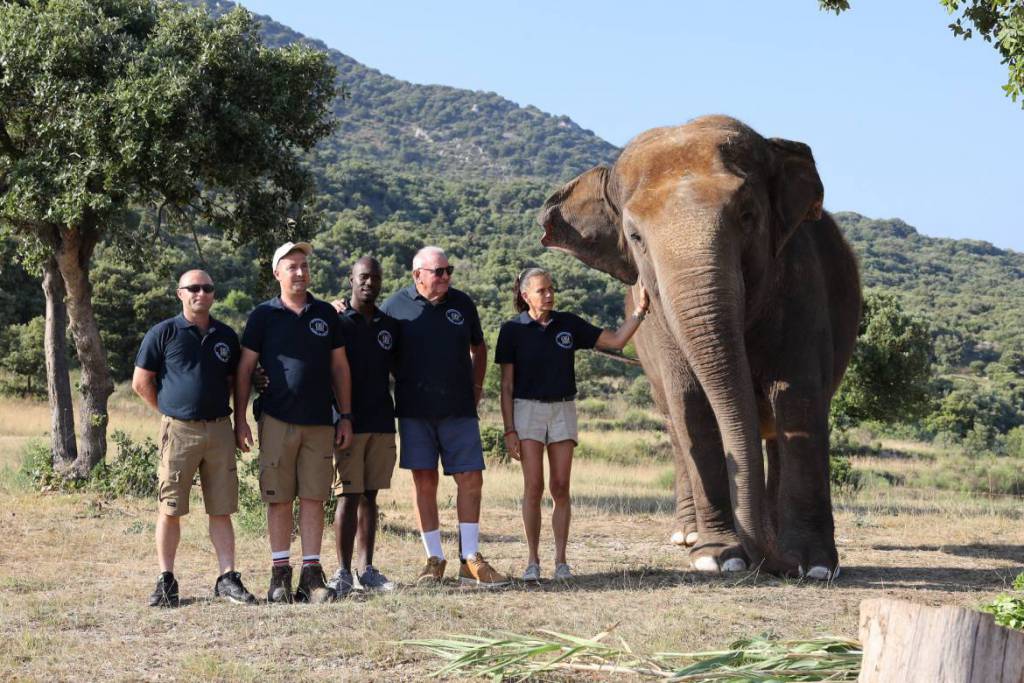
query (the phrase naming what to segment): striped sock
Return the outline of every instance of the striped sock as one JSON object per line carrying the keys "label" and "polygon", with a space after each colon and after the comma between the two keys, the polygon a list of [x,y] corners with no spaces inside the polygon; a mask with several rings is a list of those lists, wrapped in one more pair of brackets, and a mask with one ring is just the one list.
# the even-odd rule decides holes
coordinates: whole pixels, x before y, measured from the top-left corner
{"label": "striped sock", "polygon": [[290,551],[285,550],[283,551],[272,551],[272,562],[273,566],[288,566],[290,563]]}
{"label": "striped sock", "polygon": [[311,565],[320,565],[320,554],[315,555],[304,555],[303,557],[302,566],[305,567]]}

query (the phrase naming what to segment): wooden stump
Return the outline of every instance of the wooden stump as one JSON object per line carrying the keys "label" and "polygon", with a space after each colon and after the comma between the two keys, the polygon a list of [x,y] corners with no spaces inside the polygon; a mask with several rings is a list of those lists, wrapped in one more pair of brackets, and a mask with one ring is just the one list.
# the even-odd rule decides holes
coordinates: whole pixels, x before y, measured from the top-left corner
{"label": "wooden stump", "polygon": [[864,653],[859,683],[921,682],[926,683],[1024,683],[1024,633],[995,625],[992,615],[956,607],[931,607],[890,599],[872,599],[861,602],[859,634]]}

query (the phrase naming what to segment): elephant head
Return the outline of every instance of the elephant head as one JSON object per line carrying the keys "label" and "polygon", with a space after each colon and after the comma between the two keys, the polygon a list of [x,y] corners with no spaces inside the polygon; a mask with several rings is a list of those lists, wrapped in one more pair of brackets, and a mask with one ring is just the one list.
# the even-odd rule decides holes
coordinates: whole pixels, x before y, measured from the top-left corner
{"label": "elephant head", "polygon": [[823,190],[809,146],[797,142],[764,138],[739,121],[723,116],[702,117],[680,127],[653,129],[629,142],[612,168],[596,167],[568,183],[547,200],[539,217],[545,246],[570,252],[584,262],[631,285],[639,279],[652,295],[652,311],[661,316],[707,397],[718,424],[727,463],[736,532],[752,560],[771,559],[772,537],[764,516],[765,477],[753,383],[744,345],[744,335],[771,298],[773,277],[791,237],[805,221],[821,218]]}

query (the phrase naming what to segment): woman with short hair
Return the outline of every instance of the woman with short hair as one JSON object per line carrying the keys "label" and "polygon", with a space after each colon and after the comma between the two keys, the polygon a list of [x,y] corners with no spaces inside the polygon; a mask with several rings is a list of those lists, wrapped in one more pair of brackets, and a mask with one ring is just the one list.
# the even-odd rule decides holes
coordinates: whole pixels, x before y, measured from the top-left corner
{"label": "woman with short hair", "polygon": [[573,576],[565,556],[571,515],[569,487],[573,452],[578,440],[574,359],[576,349],[621,350],[637,330],[649,307],[647,291],[641,285],[635,312],[615,331],[601,329],[573,314],[554,310],[555,290],[550,274],[542,268],[527,268],[517,278],[515,284],[515,305],[519,315],[501,326],[494,361],[501,366],[501,404],[506,447],[511,457],[521,462],[524,479],[522,511],[529,554],[523,581],[539,581],[540,504],[544,488],[543,454],[546,446],[550,470],[549,489],[554,503],[552,525],[555,542],[555,579],[571,580]]}

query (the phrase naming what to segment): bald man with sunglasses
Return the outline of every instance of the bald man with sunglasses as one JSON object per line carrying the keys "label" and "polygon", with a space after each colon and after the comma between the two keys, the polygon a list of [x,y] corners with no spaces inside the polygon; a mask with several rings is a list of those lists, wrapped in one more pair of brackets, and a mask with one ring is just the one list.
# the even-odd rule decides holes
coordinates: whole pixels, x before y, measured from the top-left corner
{"label": "bald man with sunglasses", "polygon": [[149,604],[155,607],[176,607],[179,603],[179,587],[172,571],[180,538],[180,518],[188,513],[193,478],[198,469],[209,523],[209,532],[221,569],[213,590],[215,595],[235,603],[252,604],[257,600],[245,588],[235,567],[235,542],[231,516],[238,508],[238,485],[234,432],[231,425],[229,399],[240,354],[239,338],[230,327],[209,315],[215,298],[213,279],[203,270],[190,270],[180,277],[176,293],[182,304],[182,313],[154,326],[147,332],[137,357],[131,387],[147,404],[162,414],[160,434],[159,507],[155,534],[160,574]]}

